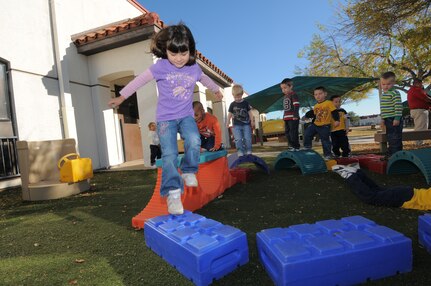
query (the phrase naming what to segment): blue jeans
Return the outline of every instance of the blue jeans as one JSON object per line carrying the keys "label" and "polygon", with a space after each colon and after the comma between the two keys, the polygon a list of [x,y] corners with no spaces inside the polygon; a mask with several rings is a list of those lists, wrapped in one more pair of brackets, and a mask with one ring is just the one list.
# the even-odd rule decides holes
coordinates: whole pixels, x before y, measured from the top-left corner
{"label": "blue jeans", "polygon": [[183,189],[183,181],[178,171],[177,160],[178,155],[177,132],[179,132],[184,142],[185,153],[180,165],[181,173],[196,173],[198,169],[199,158],[200,154],[200,145],[201,143],[200,136],[194,117],[188,116],[180,119],[167,121],[157,122],[157,130],[162,151],[162,180],[160,190],[161,196],[167,196],[169,191],[177,189]]}
{"label": "blue jeans", "polygon": [[403,125],[403,121],[401,117],[400,122],[401,123],[397,126],[393,126],[394,117],[389,117],[391,118],[383,118],[385,126],[388,144],[388,150],[387,155],[390,156],[399,151],[403,149],[402,136]]}
{"label": "blue jeans", "polygon": [[252,145],[251,130],[251,126],[249,125],[233,125],[233,132],[235,140],[235,145],[238,152],[239,153],[244,155],[245,154],[251,154],[252,152]]}
{"label": "blue jeans", "polygon": [[315,124],[311,124],[306,128],[304,136],[304,147],[307,148],[311,148],[312,146],[312,140],[315,134],[319,134],[319,135],[322,145],[324,156],[331,156],[331,151],[330,130],[330,125],[316,126]]}

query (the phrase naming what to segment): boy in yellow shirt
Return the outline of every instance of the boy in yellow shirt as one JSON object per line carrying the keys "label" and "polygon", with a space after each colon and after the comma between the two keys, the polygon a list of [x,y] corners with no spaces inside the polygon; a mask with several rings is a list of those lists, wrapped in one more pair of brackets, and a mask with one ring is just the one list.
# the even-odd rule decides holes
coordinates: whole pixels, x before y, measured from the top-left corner
{"label": "boy in yellow shirt", "polygon": [[378,206],[399,207],[407,209],[426,210],[431,210],[431,188],[416,189],[410,186],[380,187],[363,172],[359,168],[359,164],[356,163],[348,166],[338,165],[332,166],[332,170],[345,179],[352,191],[359,199],[365,203]]}
{"label": "boy in yellow shirt", "polygon": [[311,149],[312,145],[312,140],[315,134],[318,133],[321,140],[325,161],[326,160],[332,159],[331,146],[330,136],[331,128],[331,119],[333,119],[333,126],[338,127],[340,123],[339,120],[339,115],[333,103],[326,99],[327,94],[326,89],[322,86],[314,88],[314,96],[317,102],[314,107],[314,114],[315,118],[313,123],[308,126],[305,131],[304,138],[304,149]]}
{"label": "boy in yellow shirt", "polygon": [[[341,106],[341,96],[337,95],[333,95],[330,99],[334,105],[339,115],[339,120],[340,124],[336,127],[334,126],[334,122],[332,119],[331,133],[332,151],[335,157],[350,157],[350,147],[348,137],[347,135],[349,131],[350,126],[349,125],[349,116],[345,110]],[[341,148],[342,154],[340,151]]]}

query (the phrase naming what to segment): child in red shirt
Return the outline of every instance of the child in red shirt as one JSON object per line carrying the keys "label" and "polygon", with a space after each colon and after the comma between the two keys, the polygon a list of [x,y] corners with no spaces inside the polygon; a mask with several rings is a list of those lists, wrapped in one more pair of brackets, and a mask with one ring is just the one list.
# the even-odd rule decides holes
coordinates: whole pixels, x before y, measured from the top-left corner
{"label": "child in red shirt", "polygon": [[217,151],[222,149],[221,136],[221,131],[219,123],[217,117],[207,112],[205,112],[202,103],[196,100],[193,104],[194,114],[195,120],[197,124],[201,138],[201,147],[209,151]]}

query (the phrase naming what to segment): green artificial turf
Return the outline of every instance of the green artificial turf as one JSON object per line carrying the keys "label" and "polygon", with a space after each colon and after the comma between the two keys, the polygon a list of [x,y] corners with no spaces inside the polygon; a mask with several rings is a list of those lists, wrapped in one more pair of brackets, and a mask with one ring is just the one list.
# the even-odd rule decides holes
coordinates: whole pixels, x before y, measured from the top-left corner
{"label": "green artificial turf", "polygon": [[[19,189],[0,192],[0,285],[194,285],[144,245],[143,231],[136,231],[131,226],[131,218],[142,210],[152,195],[156,177],[156,170],[113,172],[97,173],[92,181],[92,190],[69,198],[39,202],[22,202]],[[335,219],[353,215],[361,215],[402,233],[413,240],[413,272],[369,282],[368,285],[431,285],[431,255],[417,243],[417,218],[424,213],[419,211],[370,206],[362,203],[353,195],[340,177],[333,173],[329,173],[303,176],[298,169],[276,171],[272,170],[269,176],[254,167],[249,183],[236,185],[226,191],[221,198],[215,200],[196,212],[208,218],[239,228],[247,234],[250,258],[248,263],[217,281],[212,285],[273,285],[260,262],[257,254],[255,234],[263,229],[315,222],[320,220]],[[371,173],[372,178],[384,185],[412,185],[416,187],[427,187],[423,174],[390,176]],[[265,158],[271,166],[275,158]]]}

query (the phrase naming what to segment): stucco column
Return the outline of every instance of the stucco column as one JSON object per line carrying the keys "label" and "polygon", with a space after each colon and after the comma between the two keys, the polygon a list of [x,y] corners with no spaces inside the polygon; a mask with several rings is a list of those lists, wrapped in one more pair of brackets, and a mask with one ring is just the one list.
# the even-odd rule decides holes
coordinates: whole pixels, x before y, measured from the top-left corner
{"label": "stucco column", "polygon": [[226,126],[227,116],[227,110],[226,103],[223,101],[219,101],[217,102],[213,102],[213,115],[215,115],[218,119],[221,129],[222,137],[222,141],[224,145],[226,148],[231,148],[230,143],[228,129],[224,126]]}
{"label": "stucco column", "polygon": [[92,96],[92,100],[94,115],[97,145],[97,150],[99,157],[99,164],[101,168],[119,164],[124,161],[123,157],[121,141],[121,132],[117,115],[115,114],[113,109],[108,106],[108,102],[111,98],[111,94],[109,86],[109,83],[102,83],[98,85],[91,87]]}
{"label": "stucco column", "polygon": [[193,97],[193,101],[197,101],[201,102],[205,111],[207,111],[207,105],[206,88],[201,83],[197,83],[194,92]]}

